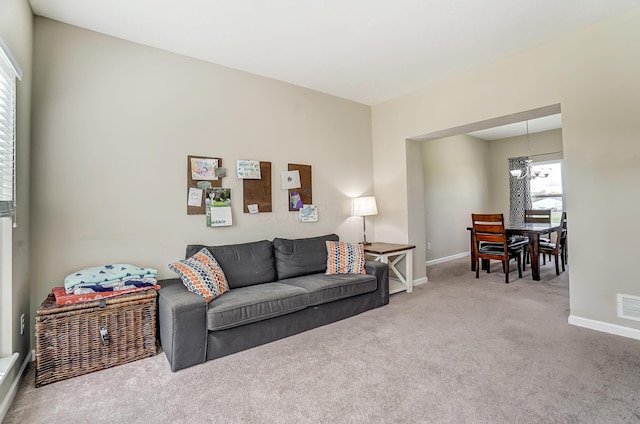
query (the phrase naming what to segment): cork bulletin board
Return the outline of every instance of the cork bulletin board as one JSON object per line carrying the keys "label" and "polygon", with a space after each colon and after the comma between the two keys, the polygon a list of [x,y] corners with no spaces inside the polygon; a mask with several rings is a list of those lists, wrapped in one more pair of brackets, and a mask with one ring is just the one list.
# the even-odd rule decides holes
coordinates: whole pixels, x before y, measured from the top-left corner
{"label": "cork bulletin board", "polygon": [[257,203],[259,212],[272,212],[272,193],[271,162],[264,162],[260,161],[260,169],[261,179],[243,179],[243,212],[249,214],[248,205]]}
{"label": "cork bulletin board", "polygon": [[[211,184],[211,187],[222,187],[222,180],[220,177],[216,180],[212,179],[202,180],[193,179],[192,170],[192,158],[197,159],[203,159],[218,160],[218,167],[222,167],[222,159],[220,158],[188,155],[187,160],[188,164],[187,169],[187,200],[189,197],[189,190],[192,188],[198,188],[198,182],[207,182]],[[205,201],[204,197],[205,195],[204,190],[202,190],[200,206],[191,206],[187,203],[187,214],[189,215],[200,214],[205,215]]]}
{"label": "cork bulletin board", "polygon": [[[293,164],[288,164],[288,170],[293,171],[298,170],[300,177],[300,181],[301,187],[296,189],[288,189],[288,198],[290,198],[292,192],[296,192],[297,191],[300,195],[303,204],[312,204],[312,180],[311,165]],[[289,211],[297,211],[300,209],[295,209],[290,201],[288,201],[289,207]]]}

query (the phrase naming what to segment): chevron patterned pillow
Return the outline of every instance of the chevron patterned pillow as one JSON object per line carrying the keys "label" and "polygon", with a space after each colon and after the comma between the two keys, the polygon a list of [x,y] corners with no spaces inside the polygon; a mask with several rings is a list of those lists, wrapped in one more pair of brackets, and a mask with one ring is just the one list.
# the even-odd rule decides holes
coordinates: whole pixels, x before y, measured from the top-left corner
{"label": "chevron patterned pillow", "polygon": [[326,241],[327,253],[327,264],[326,275],[345,274],[366,274],[364,249],[362,244],[350,243],[335,241]]}

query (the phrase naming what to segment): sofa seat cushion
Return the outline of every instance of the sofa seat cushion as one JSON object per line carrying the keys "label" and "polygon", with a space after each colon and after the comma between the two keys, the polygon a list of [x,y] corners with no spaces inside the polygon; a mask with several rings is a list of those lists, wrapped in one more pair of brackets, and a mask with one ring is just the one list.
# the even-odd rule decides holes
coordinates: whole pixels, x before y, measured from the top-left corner
{"label": "sofa seat cushion", "polygon": [[304,288],[291,285],[274,282],[232,289],[209,303],[207,313],[207,330],[212,331],[223,330],[251,323],[294,312],[306,308],[309,304],[309,293]]}
{"label": "sofa seat cushion", "polygon": [[376,276],[363,274],[349,274],[327,275],[321,273],[292,278],[280,281],[281,283],[302,288],[308,291],[310,307],[357,295],[370,292],[375,291],[377,287],[377,280]]}

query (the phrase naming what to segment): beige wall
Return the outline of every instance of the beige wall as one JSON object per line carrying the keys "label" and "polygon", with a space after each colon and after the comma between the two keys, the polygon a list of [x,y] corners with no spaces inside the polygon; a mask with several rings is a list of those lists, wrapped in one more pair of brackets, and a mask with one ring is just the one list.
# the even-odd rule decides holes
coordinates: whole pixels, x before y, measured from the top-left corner
{"label": "beige wall", "polygon": [[[32,68],[32,13],[27,0],[5,0],[0,3],[0,32],[10,46],[23,72],[22,80],[17,83],[16,137],[17,201],[17,217],[18,227],[13,230],[12,239],[13,270],[11,327],[12,331],[12,350],[20,354],[17,365],[8,374],[0,387],[0,405],[6,397],[11,385],[15,380],[19,366],[30,356],[30,339],[28,330],[32,323],[29,305],[30,290],[29,281],[29,239],[30,229],[29,208],[30,140],[31,90]],[[24,334],[20,335],[20,317],[24,313],[27,328]]]}
{"label": "beige wall", "polygon": [[[425,221],[415,217],[422,217],[424,212],[425,196],[425,190],[423,176],[423,172],[421,144],[411,141],[406,141],[407,182],[407,195],[410,200],[421,207],[408,210],[408,217],[417,224],[413,228],[413,234],[406,240],[392,240],[395,242],[407,243],[417,246],[412,252],[412,258],[424,258],[425,234]],[[397,195],[390,199],[386,196],[383,200],[383,209],[379,209],[379,213],[384,215],[387,208],[391,207],[396,208],[395,202],[399,200],[401,196]],[[421,284],[427,282],[425,275],[413,278],[414,284]],[[398,262],[399,270],[406,270],[406,263],[404,258]],[[382,241],[389,241],[392,239],[379,239]],[[403,187],[398,187],[399,191]]]}
{"label": "beige wall", "polygon": [[[344,241],[361,241],[362,220],[350,217],[350,196],[372,194],[371,118],[368,106],[151,48],[37,17],[35,21],[35,60],[33,134],[33,249],[32,306],[34,310],[54,285],[61,285],[66,275],[86,267],[121,262],[158,268],[160,277],[175,277],[166,265],[183,257],[188,243],[223,244],[286,237],[302,237],[337,232]],[[220,156],[229,173],[223,185],[232,189],[234,226],[223,228],[206,228],[204,215],[186,215],[186,155]],[[272,162],[273,212],[251,215],[242,213],[242,182],[236,178],[234,167],[237,159],[254,159]],[[288,162],[313,165],[313,200],[320,210],[318,223],[299,223],[297,212],[288,212],[287,191],[280,188],[280,172],[286,170]],[[374,220],[368,221],[367,230],[373,235]]]}
{"label": "beige wall", "polygon": [[[425,200],[425,228],[426,242],[432,246],[426,252],[426,262],[432,261],[460,254],[469,251],[469,235],[465,228],[470,224],[470,213],[490,212],[488,201],[491,188],[489,177],[489,142],[462,134],[446,138],[421,142],[424,172]],[[421,265],[425,263],[425,258],[420,258]]]}
{"label": "beige wall", "polygon": [[[586,322],[590,320],[608,325],[607,329],[628,328],[637,337],[640,322],[621,319],[616,317],[616,293],[640,295],[632,253],[640,239],[640,226],[634,224],[640,201],[635,195],[640,177],[638,136],[640,129],[637,113],[640,108],[640,38],[640,8],[541,46],[404,96],[373,107],[374,186],[377,198],[395,195],[395,205],[377,218],[376,239],[408,240],[418,223],[409,220],[408,210],[417,206],[406,196],[407,172],[405,152],[407,138],[559,103],[562,109],[566,200],[570,210],[571,264],[570,300],[571,315]],[[415,261],[414,272],[417,278],[426,274],[421,261]],[[612,249],[591,248],[595,244]]]}

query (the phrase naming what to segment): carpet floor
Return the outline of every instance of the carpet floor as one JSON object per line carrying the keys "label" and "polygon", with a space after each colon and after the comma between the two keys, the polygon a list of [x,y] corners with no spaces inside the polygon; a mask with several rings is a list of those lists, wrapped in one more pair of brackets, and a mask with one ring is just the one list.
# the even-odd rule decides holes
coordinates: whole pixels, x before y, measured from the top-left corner
{"label": "carpet floor", "polygon": [[531,281],[529,269],[520,280],[514,271],[507,286],[498,263],[476,280],[466,258],[427,267],[428,283],[415,287],[413,293],[392,294],[389,305],[336,323],[174,373],[162,353],[157,356],[41,387],[34,388],[34,367],[31,363],[3,423],[244,423],[640,423],[640,341],[567,325],[569,310],[568,269],[557,278],[552,264],[542,267],[542,281]]}

